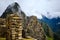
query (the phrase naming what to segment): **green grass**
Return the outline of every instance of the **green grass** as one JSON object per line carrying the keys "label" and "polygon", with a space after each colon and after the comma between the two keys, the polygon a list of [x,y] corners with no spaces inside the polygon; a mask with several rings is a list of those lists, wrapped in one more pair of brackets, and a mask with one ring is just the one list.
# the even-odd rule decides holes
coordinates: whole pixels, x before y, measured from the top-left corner
{"label": "green grass", "polygon": [[[48,40],[53,40],[53,38],[47,37],[45,38]],[[28,39],[24,38],[22,39],[25,40],[33,40],[33,38]],[[6,40],[6,38],[0,38],[0,40]]]}
{"label": "green grass", "polygon": [[53,38],[47,37],[47,40],[53,40]]}
{"label": "green grass", "polygon": [[29,39],[24,38],[23,40],[35,40],[33,38],[29,38]]}
{"label": "green grass", "polygon": [[0,38],[0,40],[6,40],[6,38]]}
{"label": "green grass", "polygon": [[[23,38],[23,40],[35,40],[32,38],[27,38],[29,39]],[[6,38],[0,38],[0,40],[6,40]]]}

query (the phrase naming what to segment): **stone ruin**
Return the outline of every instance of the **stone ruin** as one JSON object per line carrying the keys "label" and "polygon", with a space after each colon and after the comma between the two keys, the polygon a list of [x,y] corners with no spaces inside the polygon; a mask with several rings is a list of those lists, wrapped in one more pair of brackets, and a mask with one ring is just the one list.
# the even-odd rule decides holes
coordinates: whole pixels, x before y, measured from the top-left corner
{"label": "stone ruin", "polygon": [[[38,40],[45,40],[45,34],[44,34],[44,31],[41,24],[39,23],[39,21],[38,21],[36,16],[32,16],[28,18],[28,20],[26,20],[26,22],[24,23],[24,18],[22,16],[18,16],[17,14],[10,14],[6,17],[6,19],[0,18],[2,20],[0,20],[0,27],[6,27],[6,40],[22,40],[23,38],[29,38],[29,36]],[[26,26],[24,27],[24,26]],[[25,24],[25,25],[24,25]],[[23,31],[24,30],[24,31]],[[23,36],[22,36],[23,35]]]}
{"label": "stone ruin", "polygon": [[[3,15],[1,16],[1,18],[0,18],[0,33],[3,33],[5,36],[4,37],[6,38],[6,40],[24,40],[23,38],[27,38],[28,39],[28,38],[33,38],[38,40],[46,40],[46,37],[44,32],[44,30],[43,31],[42,24],[38,20],[36,16],[30,16],[30,17],[27,17],[24,13],[24,12],[18,10],[19,8],[16,9],[14,7],[19,7],[19,6],[17,6],[17,3],[14,4],[13,8],[12,6],[9,7],[6,9],[7,11],[4,12]],[[14,9],[15,10],[15,12],[10,9]],[[3,29],[5,29],[5,31],[2,32]],[[2,29],[1,29],[2,26]],[[3,28],[3,27],[5,27]],[[16,4],[16,5],[15,5]],[[17,11],[16,10],[17,10]],[[4,33],[5,33],[5,34]]]}
{"label": "stone ruin", "polygon": [[38,21],[36,16],[33,16],[29,17],[26,28],[27,30],[27,31],[26,35],[29,36],[30,36],[38,40],[45,40],[45,36],[44,31],[42,27],[42,24],[38,23],[40,22]]}
{"label": "stone ruin", "polygon": [[[22,39],[22,35],[23,25],[23,18],[18,16],[17,14],[10,14],[10,16],[9,14],[7,18],[8,24],[7,22],[8,28],[8,32],[11,32],[9,34],[11,35],[8,36],[7,37],[8,40],[10,39],[13,40],[21,40]],[[8,39],[9,36],[11,37],[9,38]]]}

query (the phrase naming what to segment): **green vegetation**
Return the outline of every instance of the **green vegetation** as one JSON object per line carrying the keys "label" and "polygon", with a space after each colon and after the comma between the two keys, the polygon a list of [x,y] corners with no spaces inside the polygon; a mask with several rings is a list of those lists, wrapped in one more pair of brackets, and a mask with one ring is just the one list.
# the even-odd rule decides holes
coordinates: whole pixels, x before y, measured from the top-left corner
{"label": "green vegetation", "polygon": [[[47,40],[53,40],[53,38],[47,37]],[[24,38],[22,39],[27,40],[33,40],[33,38],[28,39]],[[0,38],[0,40],[6,40],[6,38]]]}
{"label": "green vegetation", "polygon": [[54,39],[50,37],[46,37],[47,40],[52,40]]}
{"label": "green vegetation", "polygon": [[6,40],[6,38],[0,38],[0,40]]}
{"label": "green vegetation", "polygon": [[[23,40],[34,40],[34,38],[30,38],[26,39],[28,38],[23,38]],[[6,40],[6,38],[0,38],[0,40]]]}
{"label": "green vegetation", "polygon": [[34,40],[34,38],[23,38],[23,40]]}
{"label": "green vegetation", "polygon": [[42,25],[42,26],[46,36],[46,40],[53,40],[54,39],[53,34],[53,32],[49,25],[45,22],[40,20],[38,21],[43,24]]}

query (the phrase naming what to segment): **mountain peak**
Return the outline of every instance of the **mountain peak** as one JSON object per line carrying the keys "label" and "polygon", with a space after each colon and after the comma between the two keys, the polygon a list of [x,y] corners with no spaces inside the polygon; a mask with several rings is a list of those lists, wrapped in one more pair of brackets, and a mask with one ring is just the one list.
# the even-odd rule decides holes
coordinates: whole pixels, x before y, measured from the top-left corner
{"label": "mountain peak", "polygon": [[18,15],[21,14],[21,10],[19,4],[17,2],[13,2],[15,3],[10,4],[3,13],[1,17],[4,18],[6,18],[7,14],[10,14],[17,13]]}

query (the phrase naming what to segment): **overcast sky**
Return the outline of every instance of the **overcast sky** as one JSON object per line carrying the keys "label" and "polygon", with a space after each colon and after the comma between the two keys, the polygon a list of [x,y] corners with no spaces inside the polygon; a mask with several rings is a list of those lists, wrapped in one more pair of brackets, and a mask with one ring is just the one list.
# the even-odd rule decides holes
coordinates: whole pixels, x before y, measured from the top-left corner
{"label": "overcast sky", "polygon": [[[0,0],[0,14],[1,16],[3,12],[4,12],[8,5],[14,2],[18,2],[21,8],[25,13],[27,16],[35,15],[36,16],[41,19],[42,18],[41,14],[45,15],[46,17],[51,18],[60,16],[60,0]],[[50,13],[47,13],[48,12]]]}

